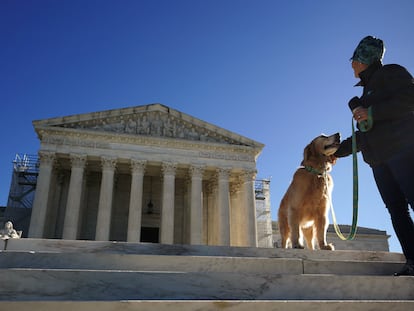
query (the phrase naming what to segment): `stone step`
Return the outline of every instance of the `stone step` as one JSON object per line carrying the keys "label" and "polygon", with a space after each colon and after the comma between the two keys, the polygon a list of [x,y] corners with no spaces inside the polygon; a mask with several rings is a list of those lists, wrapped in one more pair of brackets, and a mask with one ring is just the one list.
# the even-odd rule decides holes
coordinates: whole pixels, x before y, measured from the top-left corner
{"label": "stone step", "polygon": [[198,245],[172,245],[152,243],[137,243],[98,241],[46,239],[35,239],[26,238],[22,239],[11,239],[7,241],[0,241],[0,249],[11,251],[33,251],[37,252],[42,251],[46,252],[107,253],[132,254],[161,255],[196,256],[248,257],[279,258],[291,258],[310,259],[315,260],[319,259],[335,261],[341,260],[358,261],[368,261],[405,262],[404,256],[399,253],[395,253],[376,251],[316,251],[291,249],[269,248],[235,247]]}
{"label": "stone step", "polygon": [[8,310],[19,311],[23,310],[38,311],[53,311],[57,310],[62,311],[110,311],[119,310],[130,311],[134,310],[157,311],[191,311],[195,310],[200,311],[222,310],[231,311],[327,311],[405,311],[414,310],[414,301],[400,301],[396,300],[392,301],[352,300],[322,300],[318,301],[302,300],[298,301],[294,300],[231,300],[136,300],[132,301],[32,301],[28,302],[22,301],[5,301],[1,302],[2,310]]}
{"label": "stone step", "polygon": [[91,310],[110,311],[119,309],[126,310],[213,310],[217,309],[242,310],[312,310],[324,311],[333,310],[414,310],[414,278],[389,276],[400,268],[405,260],[403,254],[383,252],[290,250],[237,247],[171,245],[139,243],[32,239],[1,240],[3,251],[0,251],[0,310],[68,310],[87,311]]}
{"label": "stone step", "polygon": [[289,274],[263,274],[216,272],[136,271],[104,270],[22,269],[0,269],[1,280],[0,293],[0,300],[13,301],[52,300],[72,301],[93,300],[146,300],[150,299],[167,300],[175,299],[220,300],[234,299],[239,300],[374,300],[414,300],[414,279],[410,277],[372,276],[358,276],[310,274],[293,275]]}
{"label": "stone step", "polygon": [[0,268],[57,269],[121,270],[140,271],[168,271],[191,272],[228,272],[282,274],[326,274],[349,275],[391,275],[402,268],[403,262],[357,261],[353,260],[337,261],[322,259],[280,258],[245,257],[202,256],[174,255],[150,255],[107,253],[80,253],[70,252],[60,253],[56,252],[12,251],[0,251]]}

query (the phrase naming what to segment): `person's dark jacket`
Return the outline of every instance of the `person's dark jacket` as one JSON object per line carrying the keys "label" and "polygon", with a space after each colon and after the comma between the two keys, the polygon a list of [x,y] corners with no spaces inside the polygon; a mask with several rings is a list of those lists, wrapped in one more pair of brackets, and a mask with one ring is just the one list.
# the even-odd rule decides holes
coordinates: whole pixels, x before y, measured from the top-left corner
{"label": "person's dark jacket", "polygon": [[[383,65],[378,61],[371,65],[359,75],[361,80],[356,86],[363,86],[363,93],[360,99],[360,107],[369,108],[373,121],[373,126],[368,132],[356,131],[357,149],[362,152],[364,160],[371,166],[374,166],[388,160],[392,155],[404,150],[404,148],[414,147],[414,81],[412,76],[404,67],[395,64],[387,65]],[[338,157],[349,156],[352,152],[352,143],[351,136],[342,142],[339,149],[335,154]]]}

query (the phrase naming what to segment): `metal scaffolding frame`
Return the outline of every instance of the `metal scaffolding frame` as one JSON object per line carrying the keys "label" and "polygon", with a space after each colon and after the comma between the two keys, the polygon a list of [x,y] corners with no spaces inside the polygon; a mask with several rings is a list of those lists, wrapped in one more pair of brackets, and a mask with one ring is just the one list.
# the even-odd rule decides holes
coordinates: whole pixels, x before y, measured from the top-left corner
{"label": "metal scaffolding frame", "polygon": [[13,170],[12,177],[7,206],[9,208],[31,208],[33,204],[35,190],[36,188],[37,179],[39,172],[39,161],[38,156],[34,155],[20,154],[16,154],[15,158],[13,161]]}
{"label": "metal scaffolding frame", "polygon": [[256,209],[257,234],[258,238],[258,247],[273,247],[273,240],[272,227],[271,214],[270,191],[270,179],[257,179],[254,184],[255,189]]}

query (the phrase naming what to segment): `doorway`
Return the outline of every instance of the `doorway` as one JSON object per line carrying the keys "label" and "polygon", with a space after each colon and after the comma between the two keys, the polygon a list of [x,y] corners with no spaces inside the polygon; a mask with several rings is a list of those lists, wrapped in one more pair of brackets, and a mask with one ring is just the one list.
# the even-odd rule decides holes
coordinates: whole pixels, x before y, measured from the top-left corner
{"label": "doorway", "polygon": [[141,230],[141,242],[158,243],[159,243],[159,228],[151,227],[142,227]]}

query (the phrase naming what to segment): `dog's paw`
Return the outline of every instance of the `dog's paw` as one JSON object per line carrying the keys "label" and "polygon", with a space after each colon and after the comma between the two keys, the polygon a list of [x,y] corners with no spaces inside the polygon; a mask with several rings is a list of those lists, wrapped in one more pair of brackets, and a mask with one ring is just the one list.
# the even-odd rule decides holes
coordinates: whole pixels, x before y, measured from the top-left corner
{"label": "dog's paw", "polygon": [[322,251],[323,250],[335,250],[335,248],[333,244],[331,243],[320,247]]}
{"label": "dog's paw", "polygon": [[304,246],[303,246],[299,244],[295,245],[293,245],[292,248],[297,249],[304,249]]}

